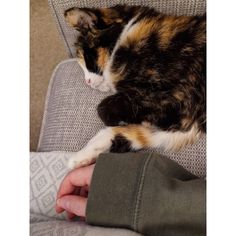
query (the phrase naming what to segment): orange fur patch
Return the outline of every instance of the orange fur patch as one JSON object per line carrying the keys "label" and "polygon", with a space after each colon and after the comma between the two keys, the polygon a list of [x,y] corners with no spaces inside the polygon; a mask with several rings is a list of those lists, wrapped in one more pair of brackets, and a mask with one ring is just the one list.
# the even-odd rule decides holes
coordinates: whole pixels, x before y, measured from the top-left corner
{"label": "orange fur patch", "polygon": [[183,100],[185,96],[183,92],[179,91],[175,91],[173,94],[173,95],[177,100],[182,101]]}
{"label": "orange fur patch", "polygon": [[84,65],[84,67],[85,65],[86,67],[84,58],[83,54],[83,50],[81,49],[77,49],[77,55],[79,63],[80,64]]}
{"label": "orange fur patch", "polygon": [[116,134],[120,134],[126,138],[131,141],[138,142],[142,147],[146,147],[149,146],[149,141],[150,131],[146,128],[139,125],[130,125],[126,126],[114,127],[113,130],[115,133]]}
{"label": "orange fur patch", "polygon": [[147,69],[147,75],[152,76],[157,75],[157,71],[154,69]]}
{"label": "orange fur patch", "polygon": [[98,58],[97,63],[101,70],[103,70],[109,58],[109,54],[108,49],[100,47],[99,49],[98,47]]}
{"label": "orange fur patch", "polygon": [[123,79],[123,75],[121,74],[123,74],[125,70],[125,66],[127,65],[124,64],[120,67],[118,69],[117,67],[115,71],[111,71],[110,74],[110,80],[115,84],[119,81]]}
{"label": "orange fur patch", "polygon": [[190,81],[195,82],[197,78],[195,78],[197,77],[192,74],[191,73],[188,77]]}
{"label": "orange fur patch", "polygon": [[190,19],[190,17],[186,16],[174,17],[176,16],[166,16],[161,23],[160,28],[158,28],[158,34],[160,39],[159,44],[162,48],[166,48],[168,47],[170,42],[172,39],[176,34],[178,32],[184,27],[186,26]]}
{"label": "orange fur patch", "polygon": [[202,22],[199,27],[195,38],[196,43],[200,44],[200,45],[204,43],[206,43],[206,22]]}
{"label": "orange fur patch", "polygon": [[192,120],[189,118],[185,118],[181,120],[181,125],[184,129],[188,129],[192,123]]}
{"label": "orange fur patch", "polygon": [[70,10],[67,14],[65,18],[67,23],[70,25],[68,26],[74,27],[78,24],[79,16],[79,11],[76,9],[72,9],[74,10]]}
{"label": "orange fur patch", "polygon": [[149,18],[141,21],[136,24],[130,29],[126,38],[122,44],[125,46],[127,44],[134,44],[138,45],[143,44],[145,39],[150,35],[150,33],[156,30],[157,26],[156,21],[157,23],[157,18]]}
{"label": "orange fur patch", "polygon": [[106,8],[101,8],[100,11],[102,15],[102,18],[105,23],[109,25],[115,23],[113,22],[120,23],[123,21],[121,18],[120,19],[118,13],[112,9]]}
{"label": "orange fur patch", "polygon": [[159,74],[156,69],[147,69],[146,74],[147,76],[155,79],[156,80],[160,80],[160,78]]}

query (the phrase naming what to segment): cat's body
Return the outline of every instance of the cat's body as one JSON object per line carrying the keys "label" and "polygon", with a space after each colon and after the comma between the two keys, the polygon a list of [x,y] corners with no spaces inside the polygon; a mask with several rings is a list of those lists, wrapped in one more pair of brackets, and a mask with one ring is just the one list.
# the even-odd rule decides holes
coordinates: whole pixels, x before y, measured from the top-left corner
{"label": "cat's body", "polygon": [[169,16],[161,14],[152,9],[144,7],[115,6],[111,8],[101,9],[83,9],[73,8],[66,11],[65,16],[68,22],[80,32],[77,44],[79,61],[85,73],[86,82],[94,88],[104,91],[112,90],[115,94],[104,99],[98,106],[98,114],[108,128],[101,131],[79,152],[70,160],[70,166],[74,167],[87,164],[95,160],[100,153],[108,150],[116,152],[121,152],[151,147],[162,147],[168,149],[178,149],[197,140],[205,130],[206,124],[206,16]]}

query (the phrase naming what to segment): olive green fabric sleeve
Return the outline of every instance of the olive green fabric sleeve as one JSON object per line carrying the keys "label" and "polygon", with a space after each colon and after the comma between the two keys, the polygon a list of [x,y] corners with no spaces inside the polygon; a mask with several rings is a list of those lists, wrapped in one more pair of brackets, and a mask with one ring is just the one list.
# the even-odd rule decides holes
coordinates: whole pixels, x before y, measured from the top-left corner
{"label": "olive green fabric sleeve", "polygon": [[206,225],[206,185],[205,181],[198,178],[173,161],[157,154],[151,153],[130,153],[118,154],[110,153],[101,155],[98,159],[96,164],[91,183],[86,212],[86,220],[89,224],[114,227],[128,228],[145,235],[150,236],[198,236],[206,234],[205,223]]}

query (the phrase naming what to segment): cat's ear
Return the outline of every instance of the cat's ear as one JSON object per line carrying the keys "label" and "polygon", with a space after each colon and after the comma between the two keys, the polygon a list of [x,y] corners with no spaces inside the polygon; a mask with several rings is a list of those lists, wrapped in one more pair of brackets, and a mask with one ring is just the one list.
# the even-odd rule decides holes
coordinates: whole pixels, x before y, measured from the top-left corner
{"label": "cat's ear", "polygon": [[86,9],[82,9],[75,7],[73,8],[71,8],[65,11],[64,15],[67,22],[70,26],[76,28],[77,30],[82,32],[92,30],[97,21],[97,17],[96,16],[93,12]]}
{"label": "cat's ear", "polygon": [[85,33],[89,31],[93,32],[105,30],[114,24],[121,24],[125,21],[124,20],[123,18],[130,14],[128,10],[131,8],[127,8],[124,6],[115,7],[117,6],[114,7],[108,8],[82,8],[74,7],[67,10],[66,10],[64,14],[65,18],[69,25],[75,28],[82,33],[85,32]]}

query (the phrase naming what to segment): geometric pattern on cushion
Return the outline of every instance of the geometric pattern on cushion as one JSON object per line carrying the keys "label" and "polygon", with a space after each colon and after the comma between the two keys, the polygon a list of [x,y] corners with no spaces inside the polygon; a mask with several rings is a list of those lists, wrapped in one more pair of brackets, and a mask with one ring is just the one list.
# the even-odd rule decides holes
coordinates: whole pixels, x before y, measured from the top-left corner
{"label": "geometric pattern on cushion", "polygon": [[69,170],[66,165],[67,165],[67,161],[70,153],[60,153],[54,152],[48,153],[44,153],[31,153],[30,158],[30,212],[36,214],[47,217],[52,217],[56,219],[66,219],[65,214],[56,214],[55,209],[54,211],[56,193],[62,180],[66,174]]}
{"label": "geometric pattern on cushion", "polygon": [[[39,143],[38,147],[38,151],[42,152],[49,151],[65,151],[74,152],[80,150],[104,125],[99,118],[96,111],[97,104],[108,94],[93,89],[86,85],[83,72],[76,59],[70,59],[61,63],[56,69],[51,79],[46,100],[45,110]],[[147,151],[154,151],[165,155],[178,163],[194,174],[200,177],[205,177],[206,173],[206,137],[204,134],[201,139],[194,144],[185,148],[178,152],[163,151],[162,149],[152,149]]]}
{"label": "geometric pattern on cushion", "polygon": [[150,0],[111,0],[113,1],[107,0],[80,0],[82,1],[74,0],[49,0],[50,9],[57,25],[57,27],[66,47],[69,57],[76,57],[76,51],[74,45],[74,43],[78,35],[78,33],[67,25],[64,19],[64,11],[69,8],[77,6],[78,7],[89,7],[87,8],[96,7],[109,7],[117,4],[140,5],[145,5],[156,8],[160,12],[168,14],[177,15],[201,15],[205,13],[206,7],[206,0],[160,0],[156,1]]}
{"label": "geometric pattern on cushion", "polygon": [[58,214],[56,213],[54,208],[57,191],[62,180],[68,171],[69,171],[66,165],[68,159],[71,153],[59,152],[45,152],[43,153],[31,153],[30,156],[30,223],[30,235],[33,236],[45,235],[68,236],[80,235],[81,236],[108,236],[112,235],[117,236],[136,236],[141,235],[131,231],[123,229],[106,228],[90,226],[77,220],[72,222],[66,220],[66,213]]}

